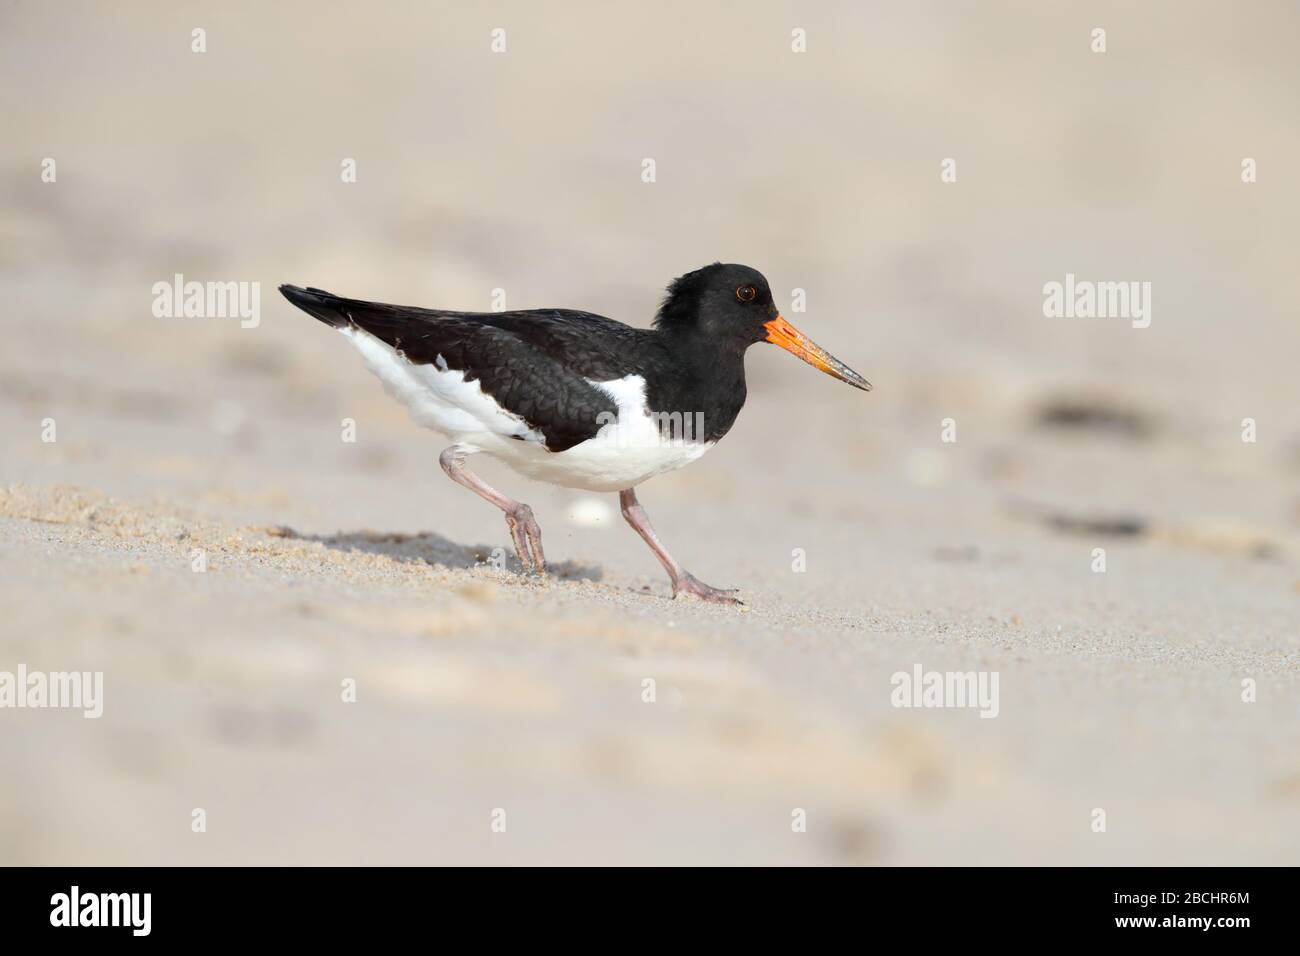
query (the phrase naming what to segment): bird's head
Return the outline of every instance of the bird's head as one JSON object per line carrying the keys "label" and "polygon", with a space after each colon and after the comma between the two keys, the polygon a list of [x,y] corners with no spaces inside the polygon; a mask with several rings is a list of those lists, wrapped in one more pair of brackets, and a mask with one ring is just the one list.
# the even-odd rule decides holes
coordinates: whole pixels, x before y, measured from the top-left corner
{"label": "bird's head", "polygon": [[786,320],[775,304],[768,282],[760,272],[746,265],[715,263],[679,277],[673,281],[655,319],[655,326],[662,331],[701,334],[715,341],[732,343],[742,351],[752,344],[765,341],[777,345],[826,373],[863,390],[871,390],[871,385],[863,377],[820,347]]}

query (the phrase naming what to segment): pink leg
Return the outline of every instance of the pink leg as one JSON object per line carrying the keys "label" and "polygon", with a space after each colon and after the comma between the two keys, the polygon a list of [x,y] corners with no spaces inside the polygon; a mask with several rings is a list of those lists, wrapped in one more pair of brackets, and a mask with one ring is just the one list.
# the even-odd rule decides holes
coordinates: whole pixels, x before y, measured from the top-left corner
{"label": "pink leg", "polygon": [[500,493],[466,468],[465,463],[466,451],[459,446],[452,446],[442,452],[440,459],[440,465],[452,480],[476,493],[502,510],[517,554],[526,572],[533,571],[543,573],[545,569],[545,557],[542,549],[540,529],[529,506],[518,502]]}
{"label": "pink leg", "polygon": [[644,510],[639,503],[632,488],[620,492],[620,503],[623,516],[649,546],[669,575],[672,583],[674,599],[680,593],[692,594],[704,600],[724,604],[741,604],[739,600],[731,595],[736,593],[735,589],[723,590],[711,587],[698,580],[675,561],[657,537]]}

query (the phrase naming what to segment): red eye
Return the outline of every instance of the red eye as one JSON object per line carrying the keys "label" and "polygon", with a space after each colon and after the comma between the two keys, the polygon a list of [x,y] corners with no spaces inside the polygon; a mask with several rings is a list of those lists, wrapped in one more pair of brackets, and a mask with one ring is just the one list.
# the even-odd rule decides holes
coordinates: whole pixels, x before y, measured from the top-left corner
{"label": "red eye", "polygon": [[736,295],[739,301],[748,303],[754,301],[758,291],[752,286],[742,286],[736,290]]}

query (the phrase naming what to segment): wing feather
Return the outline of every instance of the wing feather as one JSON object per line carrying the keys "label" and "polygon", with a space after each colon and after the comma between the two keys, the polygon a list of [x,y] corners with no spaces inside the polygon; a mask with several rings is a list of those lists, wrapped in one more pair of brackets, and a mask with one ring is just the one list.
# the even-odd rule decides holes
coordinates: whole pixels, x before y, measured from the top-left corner
{"label": "wing feather", "polygon": [[568,310],[536,310],[496,313],[471,313],[417,308],[342,298],[320,290],[281,286],[282,294],[301,309],[336,328],[356,326],[397,350],[411,363],[462,371],[466,381],[478,381],[483,392],[544,436],[546,449],[561,452],[594,436],[609,415],[617,415],[618,407],[609,394],[591,384],[634,373],[629,346],[645,333],[601,316]]}

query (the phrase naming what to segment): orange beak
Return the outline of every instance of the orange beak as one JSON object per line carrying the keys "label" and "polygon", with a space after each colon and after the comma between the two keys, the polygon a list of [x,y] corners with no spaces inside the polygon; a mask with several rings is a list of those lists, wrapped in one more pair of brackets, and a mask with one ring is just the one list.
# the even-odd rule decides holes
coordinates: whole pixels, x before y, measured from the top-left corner
{"label": "orange beak", "polygon": [[764,325],[768,332],[767,341],[777,345],[824,372],[859,389],[870,391],[872,386],[863,377],[816,344],[779,315]]}

